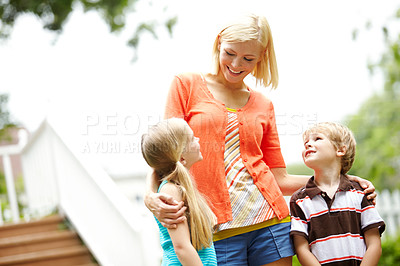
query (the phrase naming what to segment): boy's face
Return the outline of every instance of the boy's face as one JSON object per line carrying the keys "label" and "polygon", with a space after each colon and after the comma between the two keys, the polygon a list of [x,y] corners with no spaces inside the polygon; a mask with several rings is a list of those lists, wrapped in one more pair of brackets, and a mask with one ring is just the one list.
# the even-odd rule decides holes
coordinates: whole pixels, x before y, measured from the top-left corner
{"label": "boy's face", "polygon": [[321,133],[311,133],[304,137],[304,149],[302,155],[304,162],[308,167],[313,169],[325,167],[331,167],[335,164],[340,163],[341,157],[340,159],[341,154],[338,149],[334,146],[330,140],[325,134]]}

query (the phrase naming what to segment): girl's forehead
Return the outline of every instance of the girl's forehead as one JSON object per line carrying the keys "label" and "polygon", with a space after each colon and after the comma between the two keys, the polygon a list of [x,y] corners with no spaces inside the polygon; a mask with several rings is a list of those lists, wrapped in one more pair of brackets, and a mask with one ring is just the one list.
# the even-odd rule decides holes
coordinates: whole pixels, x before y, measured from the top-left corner
{"label": "girl's forehead", "polygon": [[185,126],[185,131],[188,136],[189,136],[193,135],[193,131],[187,123]]}

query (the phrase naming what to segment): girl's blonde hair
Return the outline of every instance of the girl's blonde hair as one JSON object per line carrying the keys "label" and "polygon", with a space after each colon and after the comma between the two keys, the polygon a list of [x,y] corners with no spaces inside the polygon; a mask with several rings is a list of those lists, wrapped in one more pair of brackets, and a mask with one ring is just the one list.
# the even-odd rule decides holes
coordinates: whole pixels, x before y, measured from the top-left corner
{"label": "girl's blonde hair", "polygon": [[351,168],[353,164],[355,158],[356,148],[356,141],[353,134],[349,128],[344,125],[338,123],[332,122],[321,122],[312,126],[306,130],[303,134],[303,139],[307,139],[310,134],[321,133],[327,136],[330,141],[336,149],[341,149],[344,145],[346,148],[346,153],[342,156],[341,161],[341,173],[346,174]]}
{"label": "girl's blonde hair", "polygon": [[213,47],[213,73],[218,74],[220,70],[220,55],[219,46],[220,42],[228,42],[232,43],[239,42],[243,42],[251,40],[257,40],[262,45],[263,49],[261,60],[257,64],[251,74],[256,78],[257,82],[265,86],[265,87],[270,86],[275,89],[277,87],[279,78],[275,53],[274,48],[272,35],[270,27],[265,17],[253,14],[249,14],[226,27],[219,33],[215,40]]}
{"label": "girl's blonde hair", "polygon": [[178,186],[181,191],[183,200],[187,208],[186,214],[189,226],[192,244],[196,250],[209,247],[212,242],[212,228],[214,224],[215,217],[204,198],[198,191],[187,168],[180,162],[181,156],[188,142],[191,141],[188,129],[189,125],[182,119],[172,118],[160,122],[154,126],[150,128],[148,133],[142,136],[141,147],[143,156],[149,166],[153,168],[159,176],[161,181],[166,180]]}

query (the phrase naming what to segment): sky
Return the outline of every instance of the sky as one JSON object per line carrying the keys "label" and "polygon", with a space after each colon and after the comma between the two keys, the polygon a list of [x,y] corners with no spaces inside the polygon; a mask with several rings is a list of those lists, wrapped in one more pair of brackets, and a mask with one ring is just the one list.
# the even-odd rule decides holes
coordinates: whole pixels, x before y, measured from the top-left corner
{"label": "sky", "polygon": [[[255,12],[265,15],[271,26],[280,77],[278,89],[272,92],[269,88],[255,87],[253,78],[247,79],[248,85],[261,91],[274,102],[283,155],[287,164],[301,162],[302,139],[301,134],[309,124],[324,121],[342,121],[347,116],[356,112],[362,102],[383,87],[379,77],[370,77],[366,63],[378,60],[384,49],[380,28],[400,6],[397,1],[354,0],[320,1],[316,0],[260,1],[255,0],[239,1],[235,0],[225,1],[206,0],[202,1],[168,0],[167,15],[178,15],[178,22],[171,37],[159,26],[157,40],[149,34],[142,35],[138,51],[138,59],[133,63],[134,51],[125,44],[139,20],[165,17],[164,9],[166,1],[142,1],[136,7],[137,12],[128,16],[126,29],[118,34],[111,34],[107,26],[96,12],[84,13],[78,4],[60,35],[43,30],[40,22],[34,16],[26,15],[19,18],[9,40],[0,44],[0,92],[9,94],[9,110],[14,118],[33,133],[46,118],[75,153],[88,155],[110,173],[121,174],[145,171],[146,167],[139,150],[141,136],[148,127],[161,119],[167,91],[174,74],[185,72],[208,72],[210,68],[212,43],[226,21],[243,12]],[[352,38],[352,31],[359,29],[359,36],[355,42]],[[369,19],[373,23],[370,31],[364,28]]]}

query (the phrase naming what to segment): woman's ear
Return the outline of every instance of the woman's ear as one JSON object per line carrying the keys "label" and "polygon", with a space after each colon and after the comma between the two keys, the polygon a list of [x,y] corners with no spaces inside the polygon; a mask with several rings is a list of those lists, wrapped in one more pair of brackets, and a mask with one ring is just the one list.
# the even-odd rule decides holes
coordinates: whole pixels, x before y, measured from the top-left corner
{"label": "woman's ear", "polygon": [[345,145],[343,146],[339,148],[338,148],[336,153],[338,157],[341,157],[345,155],[347,151],[347,147]]}

